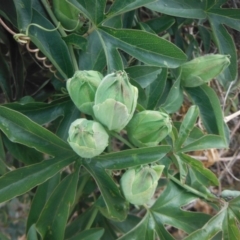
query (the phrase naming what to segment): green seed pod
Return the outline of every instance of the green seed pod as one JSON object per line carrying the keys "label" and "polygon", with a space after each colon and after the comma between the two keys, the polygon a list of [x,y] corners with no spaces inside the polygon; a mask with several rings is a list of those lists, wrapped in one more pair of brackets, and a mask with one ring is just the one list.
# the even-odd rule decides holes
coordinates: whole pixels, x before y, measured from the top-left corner
{"label": "green seed pod", "polygon": [[74,121],[71,125],[69,129],[69,133],[68,142],[72,148],[77,154],[83,158],[92,158],[96,156],[101,154],[107,146],[108,144],[108,139],[109,137],[107,133],[103,127],[100,123],[82,118],[83,119],[78,119]]}
{"label": "green seed pod", "polygon": [[108,75],[104,77],[100,84],[98,88],[95,96],[95,100],[93,108],[94,114],[97,120],[107,127],[110,131],[111,130],[119,132],[125,127],[132,117],[136,107],[137,103],[138,92],[137,88],[130,84],[127,74],[123,71],[119,71]]}
{"label": "green seed pod", "polygon": [[82,24],[79,20],[79,10],[69,3],[64,0],[53,0],[53,10],[56,17],[59,20],[63,27],[69,30],[75,29],[76,27],[77,26],[78,26],[76,30],[76,31],[80,31]]}
{"label": "green seed pod", "polygon": [[96,71],[76,71],[73,77],[67,80],[67,89],[72,100],[78,109],[82,112],[86,114],[93,115],[93,111],[92,109],[94,101],[95,94],[98,86],[100,83],[102,78],[103,78],[102,74]]}
{"label": "green seed pod", "polygon": [[134,115],[130,122],[129,123],[126,128],[128,135],[129,140],[136,146],[139,147],[147,147],[154,146],[158,145],[161,140],[162,140],[171,132],[172,128],[171,122],[170,118],[168,114],[162,112],[156,111],[145,110]]}
{"label": "green seed pod", "polygon": [[155,192],[156,188],[158,184],[158,181],[161,176],[162,172],[164,168],[164,165],[157,165],[153,167],[151,167],[147,166],[140,169],[130,169],[125,172],[122,176],[120,182],[121,188],[126,200],[133,204],[138,205],[142,205],[147,203],[151,199]]}
{"label": "green seed pod", "polygon": [[217,54],[209,54],[211,55],[207,55],[196,58],[192,60],[181,65],[182,72],[181,77],[181,84],[185,87],[196,87],[208,82],[220,74],[230,63],[229,56],[225,55]]}

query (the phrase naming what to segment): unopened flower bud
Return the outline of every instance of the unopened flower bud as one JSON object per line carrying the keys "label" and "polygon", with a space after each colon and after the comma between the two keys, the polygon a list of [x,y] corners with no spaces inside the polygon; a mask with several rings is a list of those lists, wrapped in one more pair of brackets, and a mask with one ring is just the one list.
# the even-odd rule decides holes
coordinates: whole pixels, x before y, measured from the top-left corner
{"label": "unopened flower bud", "polygon": [[108,75],[104,77],[100,84],[98,88],[95,96],[95,100],[93,108],[94,114],[97,120],[100,122],[110,130],[119,132],[125,127],[132,117],[135,110],[137,104],[138,92],[137,88],[130,84],[127,74],[123,71],[119,71]]}
{"label": "unopened flower bud", "polygon": [[96,71],[77,71],[72,78],[68,79],[67,82],[67,89],[72,100],[78,109],[82,112],[86,114],[92,115],[93,113],[92,106],[93,108],[94,99],[97,88],[100,83],[102,78],[103,78],[102,74]]}
{"label": "unopened flower bud", "polygon": [[53,0],[53,10],[56,17],[61,23],[63,27],[69,30],[75,29],[76,31],[80,31],[81,26],[82,28],[82,24],[79,20],[79,15],[80,11],[75,7],[66,1],[58,0]]}
{"label": "unopened flower bud", "polygon": [[68,142],[72,148],[77,154],[83,158],[91,158],[101,154],[107,146],[108,144],[108,137],[109,137],[106,131],[100,123],[82,118],[83,119],[78,119],[73,122],[70,127],[69,132]]}
{"label": "unopened flower bud", "polygon": [[157,111],[145,110],[134,115],[130,122],[129,123],[126,128],[128,135],[129,140],[136,146],[139,147],[147,147],[154,146],[158,145],[160,141],[161,141],[171,132],[172,128],[171,121],[169,115],[165,113]]}
{"label": "unopened flower bud", "polygon": [[181,65],[182,72],[181,77],[181,82],[182,86],[187,87],[196,87],[208,82],[220,74],[230,63],[229,56],[225,55],[217,54],[211,54],[203,56],[194,59]]}
{"label": "unopened flower bud", "polygon": [[125,172],[122,176],[120,182],[121,188],[126,200],[133,204],[138,205],[142,205],[147,203],[151,199],[155,192],[156,188],[158,184],[158,181],[161,176],[162,172],[164,168],[164,165],[157,165],[153,167],[151,167],[147,166],[139,169],[130,169]]}

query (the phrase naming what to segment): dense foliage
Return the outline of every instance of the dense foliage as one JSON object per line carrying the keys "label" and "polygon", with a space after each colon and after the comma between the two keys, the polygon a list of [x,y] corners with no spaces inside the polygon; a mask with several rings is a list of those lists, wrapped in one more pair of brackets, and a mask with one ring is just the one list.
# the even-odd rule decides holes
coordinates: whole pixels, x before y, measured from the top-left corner
{"label": "dense foliage", "polygon": [[[0,30],[0,185],[0,202],[5,203],[9,200],[26,196],[31,202],[25,229],[26,238],[30,240],[121,239],[172,240],[174,229],[181,230],[185,240],[196,239],[240,239],[240,199],[239,192],[231,191],[215,194],[214,189],[219,183],[216,175],[193,156],[193,152],[216,148],[223,149],[229,147],[229,129],[225,122],[218,95],[211,86],[211,80],[215,79],[226,90],[233,81],[237,80],[237,57],[235,45],[230,30],[240,31],[240,10],[225,7],[225,0],[87,0],[7,0],[0,0],[1,25]],[[214,214],[192,211],[190,205],[199,198],[213,208]],[[0,239],[9,239],[6,235],[0,233]],[[76,77],[80,78],[81,85],[74,82]],[[89,85],[83,85],[87,80]]]}

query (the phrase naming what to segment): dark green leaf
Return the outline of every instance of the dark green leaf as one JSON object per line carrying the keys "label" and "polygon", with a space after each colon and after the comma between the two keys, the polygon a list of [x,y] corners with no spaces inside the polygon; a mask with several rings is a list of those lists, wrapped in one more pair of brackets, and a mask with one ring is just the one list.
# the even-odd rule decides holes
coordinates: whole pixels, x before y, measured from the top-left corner
{"label": "dark green leaf", "polygon": [[83,37],[77,34],[73,33],[65,37],[63,37],[63,39],[68,45],[72,45],[76,48],[79,49],[86,50],[87,41],[86,38]]}
{"label": "dark green leaf", "polygon": [[4,144],[7,149],[11,154],[14,158],[26,164],[27,165],[29,165],[41,162],[42,161],[44,157],[43,154],[37,151],[33,148],[30,148],[23,145],[11,142],[6,136],[3,136]]}
{"label": "dark green leaf", "polygon": [[194,126],[196,122],[197,118],[199,114],[199,111],[197,107],[195,106],[191,106],[193,107],[190,107],[186,115],[185,115],[180,127],[178,137],[176,140],[175,145],[175,149],[178,150],[182,145],[188,137]]}
{"label": "dark green leaf", "polygon": [[101,41],[105,54],[107,62],[108,73],[112,73],[113,71],[122,70],[124,69],[123,64],[122,58],[121,58],[120,54],[115,46],[114,46],[102,35],[97,31],[99,35],[99,37]]}
{"label": "dark green leaf", "polygon": [[114,16],[130,11],[138,8],[141,7],[146,4],[156,1],[157,0],[115,0],[112,5],[108,13],[107,12],[107,17],[110,18],[113,16]]}
{"label": "dark green leaf", "polygon": [[[74,70],[72,61],[66,44],[61,37],[57,30],[53,31],[46,31],[34,25],[35,26],[30,26],[29,31],[29,36],[31,40],[49,60],[64,78],[66,79],[73,76]],[[55,29],[54,25],[50,22],[44,17],[35,10],[33,8],[33,15],[32,22],[39,25],[44,28],[51,30]],[[51,39],[51,41],[48,40]]]}
{"label": "dark green leaf", "polygon": [[203,42],[204,48],[204,52],[207,53],[209,52],[211,44],[211,35],[209,31],[206,27],[202,26],[198,26],[199,32]]}
{"label": "dark green leaf", "polygon": [[90,228],[92,229],[85,230],[82,232],[67,240],[81,240],[79,239],[84,240],[100,240],[102,237],[104,233],[104,229],[102,228]]}
{"label": "dark green leaf", "polygon": [[77,8],[89,19],[96,25],[103,21],[103,20],[105,17],[104,12],[105,14],[105,10],[106,0],[68,0],[66,1],[72,4]]}
{"label": "dark green leaf", "polygon": [[29,229],[29,231],[27,231],[27,240],[38,240],[37,232],[35,224],[33,224]]}
{"label": "dark green leaf", "polygon": [[231,36],[225,28],[221,23],[217,16],[213,14],[208,14],[209,20],[211,24],[217,47],[218,47],[220,53],[223,54],[230,55],[231,57],[230,61],[231,61],[229,66],[218,76],[218,78],[222,84],[223,85],[227,87],[229,83],[229,81],[233,81],[236,80],[237,76],[237,60],[236,47],[233,40]]}
{"label": "dark green leaf", "polygon": [[[196,230],[204,225],[209,218],[209,216],[205,214],[201,213],[191,212],[183,210],[182,207],[185,206],[191,202],[196,199],[196,196],[188,192],[184,189],[179,186],[175,185],[173,182],[169,182],[167,186],[155,203],[151,208],[151,213],[154,219],[156,230],[160,238],[168,240],[169,239],[169,233],[164,229],[164,225],[166,224],[182,230],[186,232],[186,233],[190,233]],[[204,239],[203,237],[199,239]]]}
{"label": "dark green leaf", "polygon": [[96,157],[97,158],[92,159],[92,164],[96,162],[97,162],[97,165],[104,169],[120,169],[132,167],[136,167],[140,165],[152,163],[157,161],[164,157],[171,149],[171,147],[169,146],[157,146],[155,147],[151,147],[135,149],[127,150],[119,152],[113,153],[108,154]]}
{"label": "dark green leaf", "polygon": [[163,17],[155,18],[145,22],[154,32],[158,34],[164,31],[165,31],[171,27],[175,22],[175,18],[170,16],[161,16]]}
{"label": "dark green leaf", "polygon": [[7,166],[5,162],[6,157],[4,148],[2,138],[3,136],[0,130],[0,176],[6,173],[7,171]]}
{"label": "dark green leaf", "polygon": [[194,104],[198,106],[200,111],[200,116],[204,125],[206,129],[209,133],[219,135],[225,138],[227,137],[225,133],[223,117],[223,115],[219,100],[217,95],[214,90],[209,87],[206,85],[202,85],[202,86],[194,88],[187,88],[185,89],[186,91],[190,96]]}
{"label": "dark green leaf", "polygon": [[38,151],[54,156],[67,154],[69,156],[73,155],[73,152],[68,144],[46,129],[37,124],[22,114],[16,111],[9,109],[5,107],[1,106],[0,109],[0,128],[9,139],[13,142],[19,143],[36,149]]}
{"label": "dark green leaf", "polygon": [[154,82],[151,83],[146,89],[146,94],[148,97],[148,101],[146,109],[148,109],[153,110],[157,105],[162,95],[165,88],[166,83],[167,79],[167,69],[165,68],[163,68],[161,73],[157,75],[157,77]]}
{"label": "dark green leaf", "polygon": [[[121,49],[139,60],[145,63],[156,66],[170,67],[174,68],[177,67],[186,61],[186,57],[184,53],[178,48],[173,44],[164,39],[159,37],[156,35],[149,33],[137,30],[118,29],[114,29],[105,27],[103,27],[98,30],[103,36],[105,40],[110,42],[114,46]],[[151,45],[148,44],[151,42]]]}
{"label": "dark green leaf", "polygon": [[12,171],[4,175],[0,179],[0,202],[3,202],[25,193],[30,190],[34,187],[46,181],[53,176],[63,168],[68,165],[72,163],[76,160],[76,156],[74,157],[61,157],[49,160],[44,161],[40,163],[25,167]]}
{"label": "dark green leaf", "polygon": [[[95,162],[89,162],[89,160],[87,160],[83,162],[83,166],[88,170],[95,180],[100,190],[105,203],[107,208],[107,213],[108,217],[116,221],[122,221],[126,218],[127,214],[127,207],[128,205],[126,201],[122,196],[119,189],[109,174],[106,173],[105,169],[100,166],[99,161],[93,160]],[[101,206],[97,206],[100,210],[101,208],[105,209],[105,205]]]}
{"label": "dark green leaf", "polygon": [[88,36],[87,41],[88,41],[87,44],[86,51],[82,51],[80,55],[79,60],[80,69],[85,70],[91,70],[102,71],[106,65],[106,59],[101,41],[98,34],[97,35],[97,31],[94,31]]}
{"label": "dark green leaf", "polygon": [[74,203],[77,186],[79,173],[79,168],[75,172],[69,175],[62,180],[52,193],[44,207],[36,225],[37,230],[41,235],[43,239],[49,239],[56,240],[63,239],[64,235],[65,229],[69,215],[71,205]]}
{"label": "dark green leaf", "polygon": [[[146,214],[139,224],[134,227],[134,228],[124,235],[122,237],[118,238],[118,240],[141,239],[155,240],[155,231],[153,221],[154,221],[151,215],[152,214],[147,213]],[[170,240],[170,238],[168,239]]]}
{"label": "dark green leaf", "polygon": [[35,225],[37,221],[38,220],[44,206],[52,193],[59,183],[60,181],[60,173],[58,173],[39,186],[38,187],[34,197],[31,204],[31,208],[29,214],[28,213],[27,226],[27,231],[33,224]]}
{"label": "dark green leaf", "polygon": [[96,209],[95,205],[90,206],[87,210],[82,213],[75,219],[66,227],[65,238],[63,239],[68,239],[73,237],[80,233],[81,232],[87,227],[88,223],[91,218],[95,213]]}
{"label": "dark green leaf", "polygon": [[206,18],[206,15],[204,11],[205,7],[205,2],[203,1],[182,0],[174,1],[176,0],[174,0],[157,0],[159,1],[146,5],[146,7],[151,9],[151,10],[155,11],[169,15],[186,18],[195,18],[199,19]]}
{"label": "dark green leaf", "polygon": [[181,81],[180,74],[173,84],[169,92],[168,93],[167,97],[164,103],[164,104],[161,105],[161,109],[162,108],[168,113],[173,113],[177,111],[181,106],[183,102],[183,90],[180,84]]}
{"label": "dark green leaf", "polygon": [[238,226],[240,218],[239,217],[239,211],[240,197],[238,197],[227,203],[225,202],[223,207],[221,211],[220,211],[213,217],[200,229],[194,232],[188,236],[185,240],[206,239],[210,239],[218,233],[222,231],[222,235],[223,235],[222,239],[231,240],[236,239],[236,240],[240,238],[240,233],[239,226]]}
{"label": "dark green leaf", "polygon": [[32,1],[30,0],[24,0],[18,1],[20,0],[14,0],[15,7],[17,12],[17,18],[18,28],[20,32],[22,32],[26,31],[26,29],[31,22],[32,16]]}
{"label": "dark green leaf", "polygon": [[188,152],[193,151],[204,150],[214,148],[222,149],[220,148],[226,148],[226,143],[224,138],[223,140],[223,137],[215,135],[205,135],[199,139],[187,145],[180,149],[179,150],[178,152]]}

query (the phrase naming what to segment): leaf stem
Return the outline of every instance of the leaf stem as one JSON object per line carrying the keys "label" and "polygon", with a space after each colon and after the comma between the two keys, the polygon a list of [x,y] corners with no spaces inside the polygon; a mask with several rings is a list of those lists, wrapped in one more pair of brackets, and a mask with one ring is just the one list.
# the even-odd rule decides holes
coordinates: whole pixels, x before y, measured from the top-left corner
{"label": "leaf stem", "polygon": [[[50,7],[48,2],[46,1],[48,0],[41,0],[42,4],[43,4],[45,9],[49,15],[51,19],[55,25],[56,26],[58,26],[59,24],[59,22],[56,18],[52,11],[51,7]],[[78,63],[77,63],[73,48],[71,45],[68,45],[69,53],[70,53],[73,64],[75,71],[79,70]],[[64,30],[62,26],[61,27],[61,24],[58,28],[58,29],[62,37],[66,37],[67,35]]]}

